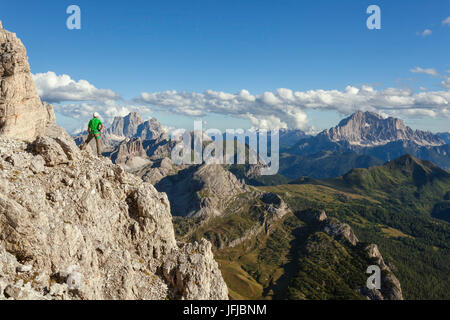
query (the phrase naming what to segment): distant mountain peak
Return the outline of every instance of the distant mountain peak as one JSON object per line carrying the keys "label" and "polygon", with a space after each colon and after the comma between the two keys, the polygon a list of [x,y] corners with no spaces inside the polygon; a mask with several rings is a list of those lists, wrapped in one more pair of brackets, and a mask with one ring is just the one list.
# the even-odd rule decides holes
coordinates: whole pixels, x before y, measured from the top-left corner
{"label": "distant mountain peak", "polygon": [[380,115],[376,113],[368,111],[366,111],[364,112],[359,110],[357,111],[348,117],[342,120],[339,124],[339,126],[342,125],[344,125],[350,121],[363,121],[367,119],[374,118],[374,119],[383,120],[384,118]]}
{"label": "distant mountain peak", "polygon": [[413,130],[404,123],[401,119],[390,117],[385,119],[379,114],[367,111],[358,111],[344,119],[335,127],[324,131],[321,135],[326,135],[332,142],[345,141],[351,145],[364,146],[362,147],[384,145],[390,142],[402,140],[411,141],[421,146],[437,146],[445,143],[442,139],[432,133],[418,130]]}
{"label": "distant mountain peak", "polygon": [[144,121],[140,115],[136,112],[131,112],[124,117],[115,117],[111,126],[108,130],[109,133],[115,135],[115,136],[131,138],[135,137],[139,137],[143,140],[152,140],[158,138],[165,133],[165,132],[161,125],[156,118],[151,118],[150,120]]}

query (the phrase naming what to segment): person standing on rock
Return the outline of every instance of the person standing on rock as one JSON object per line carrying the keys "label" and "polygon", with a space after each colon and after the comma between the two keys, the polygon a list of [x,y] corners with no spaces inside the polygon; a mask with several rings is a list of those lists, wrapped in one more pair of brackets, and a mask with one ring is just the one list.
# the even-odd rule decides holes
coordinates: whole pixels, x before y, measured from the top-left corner
{"label": "person standing on rock", "polygon": [[94,137],[96,141],[97,153],[99,157],[102,155],[101,152],[100,144],[101,132],[103,130],[104,126],[99,118],[100,116],[96,111],[93,115],[93,119],[91,119],[88,125],[88,133],[89,133],[88,137],[85,142],[81,145],[80,150],[84,150],[89,143]]}

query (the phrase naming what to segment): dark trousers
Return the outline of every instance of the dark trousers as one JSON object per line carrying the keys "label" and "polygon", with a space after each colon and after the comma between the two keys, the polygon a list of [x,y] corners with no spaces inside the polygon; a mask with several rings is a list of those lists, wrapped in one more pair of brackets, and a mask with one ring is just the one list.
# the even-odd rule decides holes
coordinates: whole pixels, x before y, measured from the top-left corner
{"label": "dark trousers", "polygon": [[95,138],[97,151],[98,156],[101,156],[100,139],[100,133],[95,134],[91,134],[91,132],[88,136],[87,140],[81,145],[80,149],[83,150],[84,150],[89,143],[93,138]]}

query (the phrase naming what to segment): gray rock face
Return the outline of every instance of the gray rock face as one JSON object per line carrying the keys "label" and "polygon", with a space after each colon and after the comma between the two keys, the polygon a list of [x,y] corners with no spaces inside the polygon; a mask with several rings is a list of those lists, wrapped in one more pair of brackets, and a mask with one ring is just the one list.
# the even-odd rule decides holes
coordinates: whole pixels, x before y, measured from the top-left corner
{"label": "gray rock face", "polygon": [[350,145],[365,146],[377,146],[384,145],[392,141],[407,140],[415,143],[421,146],[437,146],[446,143],[437,136],[431,133],[418,130],[413,130],[405,125],[402,120],[390,117],[385,119],[376,113],[358,111],[349,117],[341,121],[338,126],[322,132],[321,135],[326,135],[332,142],[341,141],[347,141]]}
{"label": "gray rock face", "polygon": [[144,121],[139,114],[135,112],[131,112],[130,114],[124,117],[116,117],[113,121],[112,126],[108,129],[108,133],[118,136],[129,138],[139,138],[142,140],[154,140],[165,136],[165,132],[160,123],[154,118],[147,121]]}
{"label": "gray rock face", "polygon": [[117,136],[122,136],[131,138],[136,134],[138,126],[144,121],[137,112],[133,112],[128,115],[124,117],[115,117],[111,126],[107,131]]}
{"label": "gray rock face", "polygon": [[255,191],[250,195],[258,198],[266,205],[262,208],[264,209],[264,214],[254,226],[246,231],[241,237],[224,244],[224,246],[231,247],[235,247],[239,245],[247,240],[252,238],[258,235],[263,232],[267,235],[273,232],[273,227],[275,222],[281,219],[287,214],[291,212],[287,204],[277,195],[273,193],[263,193],[259,191]]}
{"label": "gray rock face", "polygon": [[146,152],[143,147],[143,141],[139,138],[135,138],[131,139],[127,138],[117,146],[115,150],[111,153],[110,157],[112,161],[116,164],[122,165],[125,169],[130,170],[135,170],[139,168],[143,167],[151,163],[147,156]]}
{"label": "gray rock face", "polygon": [[206,218],[223,215],[222,211],[234,197],[249,190],[245,184],[239,181],[231,172],[227,171],[220,165],[209,165],[205,164],[198,166],[191,166],[186,169],[180,171],[175,175],[164,178],[155,185],[157,189],[168,194],[169,200],[171,201],[172,213],[177,216],[199,217]]}
{"label": "gray rock face", "polygon": [[141,177],[145,181],[155,185],[167,176],[176,174],[180,171],[185,169],[189,167],[188,165],[175,165],[170,158],[166,157],[158,160],[152,161],[152,164],[138,170],[133,171],[133,173]]}
{"label": "gray rock face", "polygon": [[[153,186],[126,172],[106,159],[100,160],[85,151],[80,151],[74,142],[56,128],[50,128],[46,136],[40,137],[32,144],[0,137],[0,261],[9,261],[6,266],[1,265],[2,297],[21,299],[41,298],[52,299],[163,299],[167,297],[191,299],[227,299],[227,290],[207,241],[192,245],[193,249],[187,250],[184,245],[176,243],[171,218],[169,202],[165,194],[157,192]],[[31,266],[32,270],[23,283],[16,283],[16,273],[28,270],[14,261]],[[83,278],[74,291],[70,290],[69,281]],[[20,156],[21,161],[10,160],[12,155]],[[201,252],[193,260],[191,251]],[[40,170],[36,170],[34,163],[41,163]],[[32,277],[39,277],[43,281],[35,282]]]}
{"label": "gray rock face", "polygon": [[358,240],[352,229],[348,224],[340,222],[340,221],[334,218],[327,218],[322,215],[317,218],[320,219],[324,222],[324,231],[329,235],[335,237],[339,237],[341,236],[351,243],[355,247],[358,242]]}
{"label": "gray rock face", "polygon": [[165,132],[160,123],[154,118],[151,119],[140,124],[137,129],[136,133],[133,137],[138,137],[143,140],[155,140],[168,139],[168,137]]}
{"label": "gray rock face", "polygon": [[52,106],[42,103],[38,95],[30,70],[26,50],[21,41],[17,38],[15,34],[4,30],[0,25],[0,136],[4,136],[31,141],[39,135],[43,133],[48,122],[53,122],[55,118]]}
{"label": "gray rock face", "polygon": [[[172,255],[166,262],[163,267],[163,273],[165,278],[172,286],[177,288],[177,295],[183,299],[192,300],[205,296],[214,300],[222,300],[228,296],[228,291],[221,274],[218,268],[218,264],[214,260],[211,243],[203,239],[199,243],[179,244],[181,254],[177,255]],[[195,272],[191,269],[196,268]]]}

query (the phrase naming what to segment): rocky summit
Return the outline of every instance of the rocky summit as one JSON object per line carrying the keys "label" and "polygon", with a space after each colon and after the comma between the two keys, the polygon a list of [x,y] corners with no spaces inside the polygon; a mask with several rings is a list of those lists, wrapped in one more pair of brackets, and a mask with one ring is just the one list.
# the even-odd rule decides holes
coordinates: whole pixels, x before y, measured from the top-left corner
{"label": "rocky summit", "polygon": [[437,136],[431,133],[418,130],[413,130],[405,125],[403,121],[399,119],[391,117],[385,119],[380,115],[375,113],[358,111],[349,117],[343,120],[335,127],[320,133],[326,136],[332,141],[347,141],[350,145],[367,146],[374,146],[383,145],[393,141],[404,140],[411,141],[421,146],[438,146],[446,143]]}
{"label": "rocky summit", "polygon": [[142,140],[154,140],[159,138],[163,136],[167,137],[166,133],[159,122],[154,118],[144,121],[139,114],[135,112],[130,112],[127,116],[123,117],[115,117],[110,127],[107,132],[116,136],[130,138],[139,138]]}
{"label": "rocky summit", "polygon": [[[1,137],[0,144],[1,157],[0,162],[0,249],[9,256],[1,260],[0,297],[56,299],[156,299],[174,298],[197,299],[227,299],[227,289],[212,255],[210,244],[205,241],[189,245],[179,244],[175,241],[169,202],[165,194],[157,192],[153,186],[126,172],[106,159],[98,159],[86,151],[81,152],[72,140],[60,128],[53,128],[53,132],[37,138],[33,144]],[[72,291],[67,281],[73,271],[77,269],[83,281]],[[18,294],[10,294],[11,289]],[[15,270],[29,270],[24,272]]]}
{"label": "rocky summit", "polygon": [[[129,174],[106,158],[99,159],[86,151],[80,151],[71,137],[55,124],[53,110],[42,104],[35,91],[23,46],[14,34],[0,30],[2,90],[2,123],[0,135],[0,299],[228,299],[228,290],[211,250],[211,244],[205,240],[187,244],[175,241],[169,202],[166,195],[157,191],[152,184],[144,182],[135,175]],[[16,117],[20,126],[14,123]]]}

